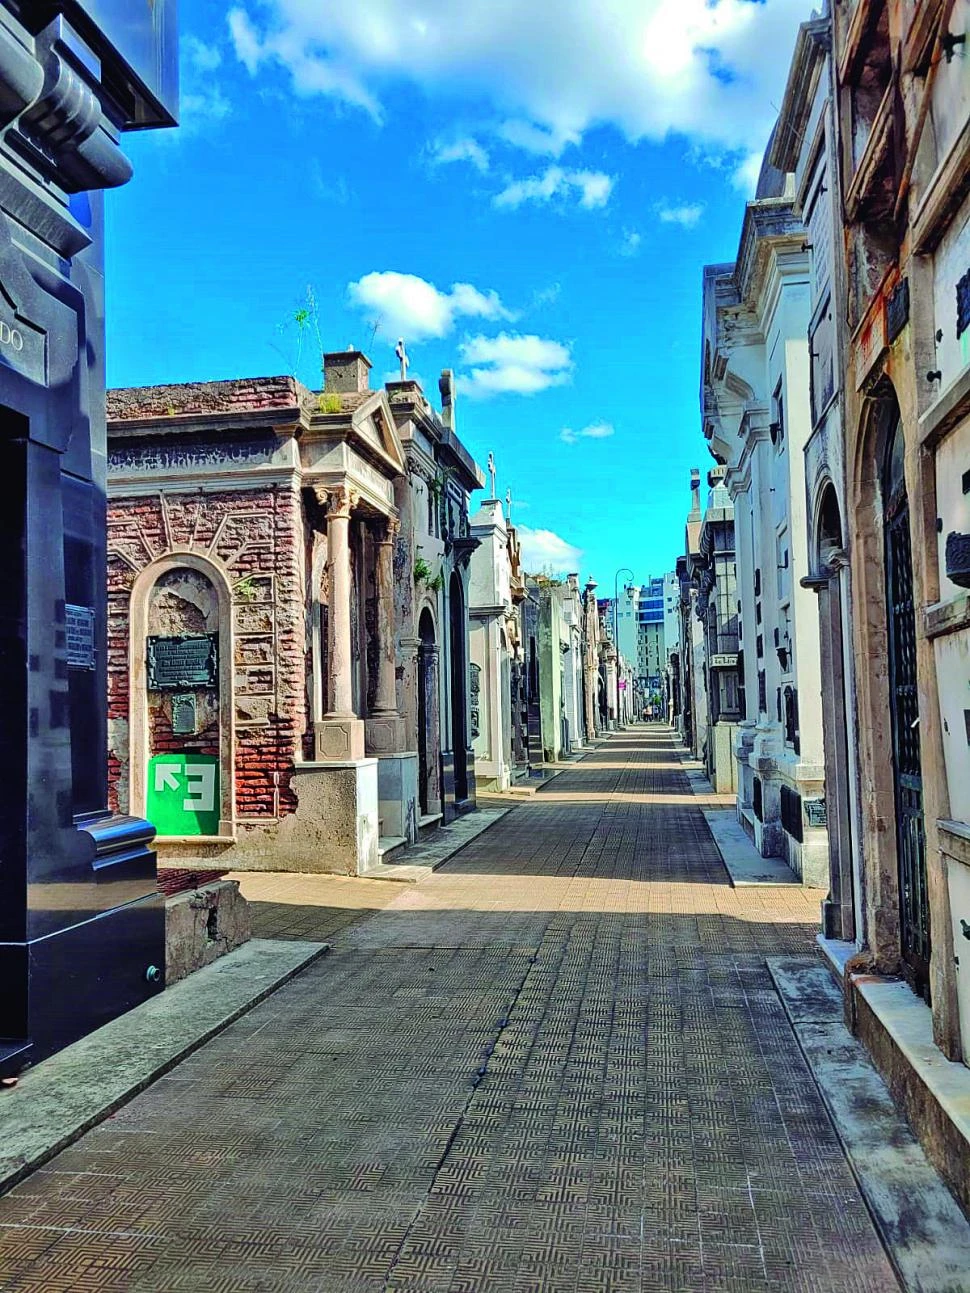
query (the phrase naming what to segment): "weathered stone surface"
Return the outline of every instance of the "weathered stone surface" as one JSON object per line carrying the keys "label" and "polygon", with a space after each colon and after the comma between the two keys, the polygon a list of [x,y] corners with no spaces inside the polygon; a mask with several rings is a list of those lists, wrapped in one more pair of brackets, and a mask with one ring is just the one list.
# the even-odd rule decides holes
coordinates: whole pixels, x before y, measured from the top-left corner
{"label": "weathered stone surface", "polygon": [[248,902],[240,895],[238,881],[221,880],[191,892],[178,895],[166,901],[166,985],[171,985],[248,941],[252,933]]}

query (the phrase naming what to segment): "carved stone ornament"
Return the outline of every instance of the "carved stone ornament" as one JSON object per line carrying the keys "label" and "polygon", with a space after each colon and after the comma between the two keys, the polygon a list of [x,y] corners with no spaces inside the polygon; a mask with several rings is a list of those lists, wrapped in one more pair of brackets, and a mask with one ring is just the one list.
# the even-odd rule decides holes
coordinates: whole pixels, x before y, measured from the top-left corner
{"label": "carved stone ornament", "polygon": [[327,490],[328,512],[328,517],[335,519],[349,519],[353,510],[359,502],[359,493],[345,484],[342,484]]}
{"label": "carved stone ornament", "polygon": [[385,518],[380,526],[377,538],[377,543],[382,544],[393,545],[396,541],[400,531],[401,525],[400,518],[393,516],[389,516]]}

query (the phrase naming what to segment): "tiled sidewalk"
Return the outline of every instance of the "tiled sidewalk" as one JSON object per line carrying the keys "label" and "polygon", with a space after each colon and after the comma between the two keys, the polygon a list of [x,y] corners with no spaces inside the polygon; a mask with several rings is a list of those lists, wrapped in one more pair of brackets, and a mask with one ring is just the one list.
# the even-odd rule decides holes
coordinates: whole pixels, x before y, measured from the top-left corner
{"label": "tiled sidewalk", "polygon": [[820,895],[797,888],[732,890],[668,733],[658,728],[615,737],[481,835],[441,870],[414,886],[290,877],[255,878],[251,892],[260,936],[327,937],[334,952],[257,1008],[0,1202],[0,1290],[244,1293],[251,1290],[389,1293],[672,1290],[803,1290],[887,1293],[897,1285],[763,962],[767,955],[810,952]]}

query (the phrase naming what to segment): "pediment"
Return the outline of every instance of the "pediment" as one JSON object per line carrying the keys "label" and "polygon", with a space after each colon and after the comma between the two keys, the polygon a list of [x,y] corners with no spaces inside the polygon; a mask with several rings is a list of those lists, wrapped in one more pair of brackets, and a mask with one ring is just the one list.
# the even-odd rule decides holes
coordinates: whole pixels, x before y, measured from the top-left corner
{"label": "pediment", "polygon": [[406,468],[404,451],[386,395],[383,391],[375,391],[373,398],[362,403],[354,412],[352,419],[352,431],[360,448],[370,448],[376,457],[382,458],[395,474],[403,474]]}

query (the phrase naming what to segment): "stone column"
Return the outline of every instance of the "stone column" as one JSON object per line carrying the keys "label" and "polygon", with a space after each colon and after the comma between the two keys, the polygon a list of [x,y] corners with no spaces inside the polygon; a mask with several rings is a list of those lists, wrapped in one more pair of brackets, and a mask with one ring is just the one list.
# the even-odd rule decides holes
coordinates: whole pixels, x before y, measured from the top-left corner
{"label": "stone column", "polygon": [[375,544],[375,558],[376,630],[378,663],[374,707],[366,721],[366,748],[369,755],[383,756],[401,753],[404,749],[404,725],[397,707],[394,587],[394,553],[400,522],[395,516],[380,521]]}
{"label": "stone column", "polygon": [[329,620],[330,639],[328,688],[331,705],[324,717],[328,720],[355,717],[352,699],[351,607],[350,603],[351,581],[349,531],[351,511],[357,498],[346,486],[330,492],[327,519],[331,598]]}
{"label": "stone column", "polygon": [[394,594],[393,577],[393,565],[395,542],[401,525],[396,518],[387,518],[376,540],[375,586],[376,596],[376,618],[378,649],[378,670],[374,712],[375,717],[397,717],[395,673],[395,653],[393,603]]}
{"label": "stone column", "polygon": [[350,525],[351,514],[358,496],[344,484],[327,492],[328,565],[330,580],[328,677],[325,681],[330,705],[322,721],[316,725],[316,758],[320,761],[352,761],[364,757],[364,725],[354,712],[352,687]]}

